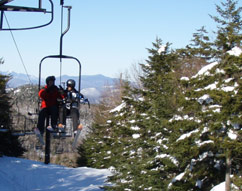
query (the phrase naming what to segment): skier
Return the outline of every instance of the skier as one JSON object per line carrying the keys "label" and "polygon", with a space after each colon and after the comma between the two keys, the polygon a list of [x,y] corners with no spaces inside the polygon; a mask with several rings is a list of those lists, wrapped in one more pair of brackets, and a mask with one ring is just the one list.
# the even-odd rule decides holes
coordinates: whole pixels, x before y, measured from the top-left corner
{"label": "skier", "polygon": [[76,134],[77,130],[81,130],[83,125],[79,124],[79,115],[80,117],[79,110],[79,102],[83,100],[84,98],[84,96],[79,92],[75,89],[75,82],[73,79],[69,79],[68,81],[67,79],[66,85],[67,87],[64,94],[65,96],[65,105],[59,108],[59,115],[60,123],[57,127],[62,128],[64,125],[65,127],[66,117],[68,115],[72,116],[73,126],[74,135]]}
{"label": "skier", "polygon": [[56,128],[57,124],[58,112],[58,104],[57,99],[60,99],[64,96],[59,92],[59,88],[56,86],[55,85],[55,77],[53,76],[48,76],[46,79],[46,84],[44,88],[39,91],[39,96],[41,99],[41,109],[39,113],[37,128],[38,129],[35,129],[36,134],[40,133],[41,134],[43,138],[44,128],[45,119],[49,114],[51,117],[51,126],[48,126],[47,129],[51,131],[52,131]]}

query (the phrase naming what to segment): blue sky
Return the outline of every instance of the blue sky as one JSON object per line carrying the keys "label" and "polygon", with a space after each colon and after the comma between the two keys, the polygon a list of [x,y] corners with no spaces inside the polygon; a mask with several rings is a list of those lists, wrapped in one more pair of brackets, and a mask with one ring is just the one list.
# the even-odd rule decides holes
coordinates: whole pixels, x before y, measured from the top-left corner
{"label": "blue sky", "polygon": [[[63,50],[63,54],[76,57],[82,62],[82,74],[88,75],[101,74],[111,77],[117,77],[119,73],[130,69],[131,65],[143,62],[147,59],[148,55],[146,48],[151,48],[157,36],[162,39],[164,43],[168,42],[172,43],[172,48],[180,48],[189,44],[193,33],[202,26],[206,26],[211,35],[216,25],[209,15],[217,15],[215,4],[220,4],[221,1],[217,0],[132,0],[65,0],[65,5],[71,5],[71,27],[68,33],[64,37]],[[60,21],[60,11],[59,0],[53,0],[55,7],[55,15],[54,22],[49,26],[39,29],[24,31],[12,31],[17,43],[28,73],[32,75],[38,76],[40,60],[45,56],[59,53]],[[5,64],[0,66],[0,71],[13,71],[25,73],[25,71],[13,42],[10,32],[6,31],[0,31],[0,57],[4,58]],[[31,23],[40,23],[46,21],[49,16],[42,14],[26,13],[6,13],[9,22],[11,26],[21,25],[25,26]],[[59,60],[47,60],[43,65],[43,77],[50,74],[59,75]],[[71,61],[63,61],[62,73],[70,75],[76,75],[78,70],[75,63]],[[29,0],[15,0],[11,4],[30,6]],[[38,4],[36,0],[32,0],[33,5]],[[42,6],[47,6],[47,0],[42,0],[45,4]],[[241,0],[239,5],[242,5]]]}

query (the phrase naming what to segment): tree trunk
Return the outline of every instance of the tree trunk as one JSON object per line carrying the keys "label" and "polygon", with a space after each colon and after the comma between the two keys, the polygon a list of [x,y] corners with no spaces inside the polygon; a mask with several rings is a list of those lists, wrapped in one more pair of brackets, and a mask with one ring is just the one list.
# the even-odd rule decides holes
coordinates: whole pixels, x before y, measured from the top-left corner
{"label": "tree trunk", "polygon": [[231,172],[231,157],[230,152],[229,150],[226,158],[226,169],[225,184],[225,191],[230,191],[231,189],[230,190],[231,182],[230,176]]}

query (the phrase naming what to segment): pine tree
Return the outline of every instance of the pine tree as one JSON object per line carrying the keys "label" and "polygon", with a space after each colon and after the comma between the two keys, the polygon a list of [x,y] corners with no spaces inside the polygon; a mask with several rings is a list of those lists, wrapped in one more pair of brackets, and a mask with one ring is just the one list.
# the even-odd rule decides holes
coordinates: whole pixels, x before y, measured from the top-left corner
{"label": "pine tree", "polygon": [[[139,89],[135,88],[128,82],[125,83],[121,105],[111,111],[111,115],[106,124],[95,124],[94,131],[86,141],[84,151],[89,154],[87,158],[88,165],[101,168],[106,168],[114,166],[116,174],[110,180],[116,185],[110,190],[122,190],[126,189],[139,190],[143,190],[147,189],[158,190],[165,189],[165,182],[167,178],[166,170],[176,168],[176,161],[169,154],[166,147],[162,145],[169,133],[169,129],[166,126],[167,122],[176,110],[176,103],[178,95],[176,90],[177,84],[176,76],[174,69],[177,63],[177,57],[174,51],[170,50],[170,44],[162,45],[162,40],[158,39],[153,44],[153,48],[148,50],[151,55],[147,61],[147,64],[141,66],[144,73],[140,80],[143,88]],[[168,153],[162,157],[161,153]],[[167,165],[170,167],[165,167]]]}
{"label": "pine tree", "polygon": [[199,29],[193,35],[192,43],[186,46],[186,48],[183,48],[176,50],[179,55],[179,59],[181,63],[179,66],[181,67],[175,71],[181,76],[179,77],[188,76],[186,77],[191,77],[196,74],[199,69],[206,65],[214,58],[216,51],[213,45],[214,44],[210,39],[208,33],[205,28],[204,26]]}
{"label": "pine tree", "polygon": [[[140,64],[143,72],[140,80],[142,89],[135,88],[130,83],[126,84],[120,105],[111,111],[109,117],[104,124],[95,124],[95,130],[87,141],[85,150],[88,155],[87,159],[90,166],[105,168],[114,167],[116,173],[110,179],[113,185],[109,190],[208,190],[225,179],[226,159],[232,159],[232,171],[234,175],[233,183],[241,187],[240,177],[241,173],[241,97],[241,55],[234,56],[233,51],[241,51],[241,33],[237,30],[240,22],[240,8],[236,10],[234,1],[226,0],[225,9],[217,7],[218,12],[226,19],[231,18],[223,22],[218,16],[215,20],[223,24],[219,29],[214,43],[209,40],[206,30],[202,28],[194,34],[193,44],[188,46],[184,49],[176,52],[170,49],[169,43],[163,45],[161,40],[157,39],[152,48],[148,50],[150,54],[145,64]],[[196,67],[206,65],[195,76],[194,72],[189,74],[190,79],[186,78],[181,78],[187,71],[178,72],[187,63],[192,64]],[[235,21],[234,29],[228,28]],[[233,15],[226,18],[224,13]],[[213,62],[207,65],[212,60],[218,62]],[[229,35],[229,38],[221,38]]]}
{"label": "pine tree", "polygon": [[78,166],[90,166],[92,167],[103,168],[107,166],[103,164],[103,157],[101,153],[100,152],[101,149],[104,149],[102,145],[104,142],[102,141],[107,139],[109,130],[107,125],[106,123],[109,119],[111,115],[110,110],[112,109],[121,103],[121,98],[124,80],[122,79],[122,75],[120,75],[120,80],[115,83],[115,87],[111,88],[106,88],[104,92],[102,94],[100,99],[100,103],[96,106],[94,113],[94,122],[92,126],[91,131],[87,137],[84,141],[84,143],[78,148],[78,152],[79,156],[77,162]]}
{"label": "pine tree", "polygon": [[[10,76],[0,74],[0,128],[8,129],[10,131],[6,132],[0,132],[0,155],[15,156],[20,156],[23,154],[24,150],[21,146],[18,140],[18,138],[11,135],[10,126],[11,128],[11,119],[10,115],[11,111],[10,100],[6,92],[6,85],[8,81],[10,78]],[[0,58],[0,63],[3,64],[3,60],[1,59]]]}
{"label": "pine tree", "polygon": [[241,46],[241,37],[242,39],[241,29],[242,25],[241,14],[242,7],[237,8],[236,6],[238,3],[238,1],[232,0],[226,0],[225,3],[221,2],[222,6],[218,5],[216,5],[217,12],[219,13],[219,16],[211,16],[214,20],[215,22],[219,24],[217,33],[217,37],[215,41],[215,46],[217,47],[218,51],[217,53],[219,58],[227,52],[237,45],[237,46]]}
{"label": "pine tree", "polygon": [[[213,44],[217,50],[216,57],[217,61],[210,64],[201,70],[188,81],[182,80],[185,88],[184,91],[186,97],[182,109],[182,115],[178,116],[174,116],[171,120],[171,124],[178,127],[177,136],[173,142],[174,154],[182,167],[179,172],[174,175],[174,179],[169,188],[172,190],[210,190],[212,186],[224,181],[225,177],[225,171],[231,172],[226,161],[232,161],[233,182],[240,188],[241,184],[238,180],[241,175],[241,146],[241,100],[241,85],[241,54],[241,21],[239,16],[241,8],[235,9],[236,2],[228,0],[221,4],[225,7],[223,9],[217,5],[217,9],[223,20],[218,17],[213,17],[217,22],[222,24],[217,33],[217,38]],[[234,53],[236,50],[240,52],[236,57]]]}

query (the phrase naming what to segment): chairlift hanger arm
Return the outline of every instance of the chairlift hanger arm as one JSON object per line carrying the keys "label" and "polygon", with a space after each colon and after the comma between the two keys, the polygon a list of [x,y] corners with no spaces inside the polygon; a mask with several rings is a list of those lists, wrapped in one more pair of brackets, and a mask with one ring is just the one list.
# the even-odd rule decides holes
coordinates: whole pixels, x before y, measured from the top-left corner
{"label": "chairlift hanger arm", "polygon": [[[72,7],[70,6],[63,6],[63,7],[68,9],[68,14],[67,27],[64,32],[61,33],[60,40],[60,54],[62,57],[62,51],[63,43],[63,39],[64,35],[68,32],[70,28],[70,24],[71,10]],[[63,15],[63,12],[62,13]],[[61,57],[60,58],[61,60]]]}
{"label": "chairlift hanger arm", "polygon": [[[8,5],[2,5],[0,8],[0,10],[7,11],[14,11],[29,12],[42,12],[47,13],[46,9],[35,8],[29,7],[23,7]],[[52,12],[47,12],[50,13]]]}
{"label": "chairlift hanger arm", "polygon": [[[50,11],[46,11],[48,10],[42,8],[42,0],[39,0],[39,6],[38,8],[30,7],[14,6],[4,5],[7,3],[13,0],[0,0],[0,9],[1,13],[0,22],[0,31],[3,30],[3,31],[12,30],[26,30],[35,29],[39,28],[44,27],[52,23],[54,18],[54,5],[52,1],[53,0],[49,0],[51,7]],[[49,13],[51,14],[51,18],[50,21],[45,24],[32,27],[18,28],[3,28],[3,17],[4,11],[12,11],[29,12],[38,12]]]}
{"label": "chairlift hanger arm", "polygon": [[14,0],[0,0],[0,6],[4,5]]}

